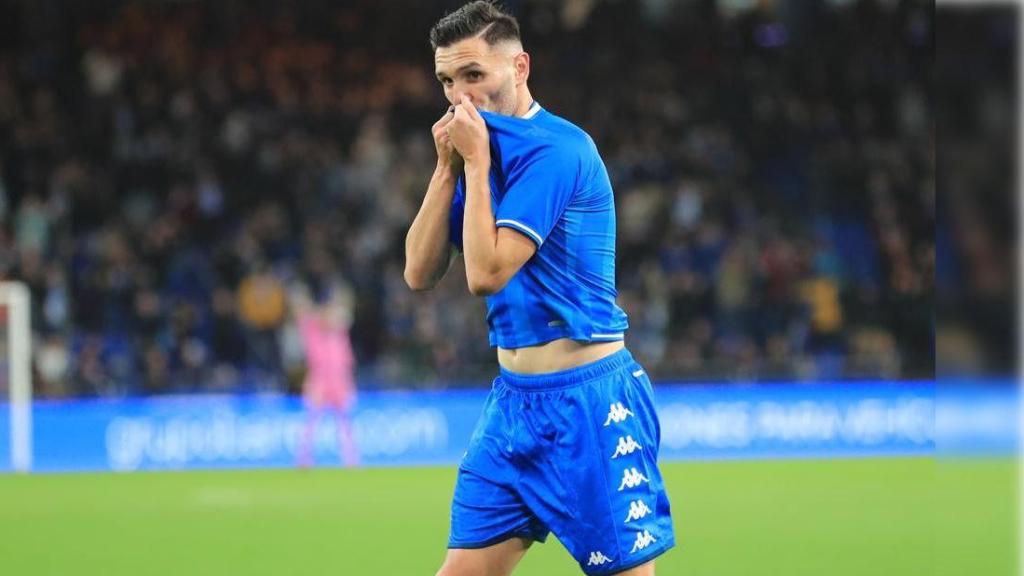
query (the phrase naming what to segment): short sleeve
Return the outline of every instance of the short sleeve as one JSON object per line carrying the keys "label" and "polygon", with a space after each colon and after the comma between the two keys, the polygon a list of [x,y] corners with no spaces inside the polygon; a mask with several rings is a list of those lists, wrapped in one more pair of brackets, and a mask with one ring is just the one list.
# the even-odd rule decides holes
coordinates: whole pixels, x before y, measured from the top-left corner
{"label": "short sleeve", "polygon": [[463,252],[463,228],[465,200],[462,177],[461,176],[456,185],[452,201],[449,218],[449,237],[451,244],[455,246],[460,252]]}
{"label": "short sleeve", "polygon": [[507,179],[506,190],[496,214],[496,226],[512,228],[532,239],[540,248],[564,212],[577,188],[581,165],[580,155],[570,146],[542,148],[510,170]]}

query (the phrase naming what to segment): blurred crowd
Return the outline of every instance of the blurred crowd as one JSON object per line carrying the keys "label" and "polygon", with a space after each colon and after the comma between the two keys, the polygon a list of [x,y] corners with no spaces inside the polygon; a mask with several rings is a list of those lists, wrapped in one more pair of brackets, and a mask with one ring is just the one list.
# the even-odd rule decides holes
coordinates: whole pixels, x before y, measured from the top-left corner
{"label": "blurred crowd", "polygon": [[1019,103],[1017,6],[992,5],[976,10],[950,5],[940,13],[939,22],[949,43],[936,51],[935,90],[941,97],[934,116],[943,138],[938,153],[936,246],[938,255],[935,292],[937,377],[987,376],[1004,378],[1017,372],[1019,360],[1018,293],[1016,278],[1019,249],[1017,211],[1019,160],[1018,123]]}
{"label": "blurred crowd", "polygon": [[[432,23],[459,2],[104,2],[49,13],[31,3],[5,9],[0,58],[0,277],[22,279],[32,288],[37,388],[43,396],[108,396],[198,391],[293,390],[303,371],[302,349],[290,303],[299,292],[326,304],[338,291],[354,294],[353,340],[361,387],[485,385],[497,367],[488,345],[483,301],[469,295],[460,263],[432,293],[412,293],[402,281],[404,235],[420,203],[435,161],[429,128],[446,108],[426,37]],[[542,105],[589,131],[600,149],[617,191],[619,300],[631,319],[626,343],[656,378],[689,381],[771,379],[929,378],[934,374],[932,292],[935,270],[935,162],[930,69],[934,35],[931,2],[765,2],[733,11],[738,2],[589,0],[558,2],[506,2],[519,15],[532,64],[531,89]]]}

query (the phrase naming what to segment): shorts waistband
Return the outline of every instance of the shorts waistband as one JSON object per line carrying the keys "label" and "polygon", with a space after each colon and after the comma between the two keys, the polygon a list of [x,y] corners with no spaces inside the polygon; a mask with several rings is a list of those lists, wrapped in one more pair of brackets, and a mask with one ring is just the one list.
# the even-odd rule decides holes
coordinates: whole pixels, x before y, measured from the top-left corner
{"label": "shorts waistband", "polygon": [[502,367],[500,371],[500,380],[510,388],[528,391],[540,391],[572,387],[615,372],[630,365],[634,360],[629,350],[624,348],[606,357],[590,363],[561,371],[537,374],[524,374],[512,372]]}

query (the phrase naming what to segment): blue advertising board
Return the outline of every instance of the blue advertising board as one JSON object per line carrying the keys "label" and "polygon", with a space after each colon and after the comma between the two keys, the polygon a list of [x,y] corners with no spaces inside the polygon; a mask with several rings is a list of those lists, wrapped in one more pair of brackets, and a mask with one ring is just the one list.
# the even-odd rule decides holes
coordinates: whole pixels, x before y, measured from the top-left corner
{"label": "blue advertising board", "polygon": [[[935,454],[937,422],[969,423],[956,409],[980,402],[967,411],[976,416],[984,405],[1002,407],[1014,426],[984,427],[957,448],[976,447],[1004,453],[1015,449],[1015,421],[1004,409],[1016,406],[1016,393],[1009,387],[983,397],[969,391],[944,404],[938,399],[932,382],[840,383],[688,386],[663,384],[655,387],[662,427],[661,458],[668,460],[705,459],[838,457]],[[285,396],[185,396],[119,400],[39,401],[33,406],[33,471],[121,471],[208,468],[261,468],[294,466],[307,417],[298,398]],[[459,461],[478,418],[486,390],[434,392],[363,392],[349,422],[362,466],[454,464]],[[328,413],[319,420],[312,438],[318,465],[339,465],[337,423]],[[10,471],[7,406],[0,406],[0,471]],[[962,426],[951,437],[964,439]]]}

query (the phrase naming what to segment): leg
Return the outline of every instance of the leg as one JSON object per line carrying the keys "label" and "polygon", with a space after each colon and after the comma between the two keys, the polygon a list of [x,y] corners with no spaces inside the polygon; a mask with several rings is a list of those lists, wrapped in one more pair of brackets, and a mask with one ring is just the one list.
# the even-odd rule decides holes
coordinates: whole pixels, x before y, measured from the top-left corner
{"label": "leg", "polygon": [[515,537],[485,548],[475,549],[449,549],[444,564],[436,576],[509,576],[532,543],[530,539]]}
{"label": "leg", "polygon": [[655,576],[655,561],[653,560],[642,565],[616,574],[615,576]]}
{"label": "leg", "polygon": [[298,449],[297,458],[297,466],[304,468],[308,468],[313,466],[315,461],[315,432],[320,418],[321,410],[315,406],[308,404],[305,408],[305,422]]}
{"label": "leg", "polygon": [[335,416],[337,431],[339,452],[343,465],[347,467],[359,466],[359,452],[353,436],[351,422],[350,413],[347,408],[342,407],[335,410]]}

